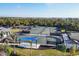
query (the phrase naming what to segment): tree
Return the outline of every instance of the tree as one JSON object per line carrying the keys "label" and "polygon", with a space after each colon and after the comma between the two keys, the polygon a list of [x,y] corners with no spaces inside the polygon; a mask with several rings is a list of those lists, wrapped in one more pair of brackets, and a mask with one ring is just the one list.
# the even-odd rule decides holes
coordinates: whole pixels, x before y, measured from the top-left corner
{"label": "tree", "polygon": [[60,27],[65,29],[65,28],[69,31],[74,31],[72,30],[79,31],[79,18],[29,18],[31,17],[27,18],[15,17],[0,17],[0,24],[1,26],[6,25],[7,26],[11,26],[16,25],[14,26],[19,25],[24,25],[24,26],[28,25],[32,25],[32,26],[36,25],[43,26],[51,26],[62,25]]}

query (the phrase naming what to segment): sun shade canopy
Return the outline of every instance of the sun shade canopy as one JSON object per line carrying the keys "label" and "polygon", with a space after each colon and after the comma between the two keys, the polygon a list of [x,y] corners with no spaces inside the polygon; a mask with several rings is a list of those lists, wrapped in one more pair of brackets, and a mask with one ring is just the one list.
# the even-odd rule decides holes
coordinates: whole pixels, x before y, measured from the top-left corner
{"label": "sun shade canopy", "polygon": [[16,40],[25,41],[36,41],[37,39],[37,37],[21,37]]}

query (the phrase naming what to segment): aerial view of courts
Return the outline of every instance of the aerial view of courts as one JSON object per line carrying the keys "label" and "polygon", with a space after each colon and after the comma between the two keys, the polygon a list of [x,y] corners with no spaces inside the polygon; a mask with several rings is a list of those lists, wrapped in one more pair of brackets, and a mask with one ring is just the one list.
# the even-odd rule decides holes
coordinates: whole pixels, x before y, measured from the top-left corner
{"label": "aerial view of courts", "polygon": [[[15,28],[9,27],[10,28],[0,27],[0,44],[4,45],[5,44],[9,46],[14,46],[15,45],[16,46],[16,50],[21,48],[23,50],[24,49],[28,49],[26,50],[27,52],[29,48],[39,50],[44,49],[42,50],[47,49],[57,49],[59,45],[63,45],[63,43],[66,47],[66,49],[70,49],[73,45],[76,45],[76,48],[79,49],[79,41],[78,37],[79,33],[74,32],[68,33],[64,30],[60,30],[60,29],[56,27],[52,27],[38,26],[15,26]],[[40,53],[35,54],[37,55]]]}

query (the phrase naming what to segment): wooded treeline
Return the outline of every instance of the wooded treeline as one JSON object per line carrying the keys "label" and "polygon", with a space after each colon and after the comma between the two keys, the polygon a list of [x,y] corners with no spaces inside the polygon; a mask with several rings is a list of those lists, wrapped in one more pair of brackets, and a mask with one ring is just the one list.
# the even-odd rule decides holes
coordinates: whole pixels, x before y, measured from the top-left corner
{"label": "wooded treeline", "polygon": [[26,25],[24,26],[29,25],[31,25],[36,26],[34,25],[45,26],[56,26],[69,30],[79,30],[79,18],[29,18],[15,17],[0,17],[0,25],[3,26],[12,26],[16,25],[14,26],[21,25]]}

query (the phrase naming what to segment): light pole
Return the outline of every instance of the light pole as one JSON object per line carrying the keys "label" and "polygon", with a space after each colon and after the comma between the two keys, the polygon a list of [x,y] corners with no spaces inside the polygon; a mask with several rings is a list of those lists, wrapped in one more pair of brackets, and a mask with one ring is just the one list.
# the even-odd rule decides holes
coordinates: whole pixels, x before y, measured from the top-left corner
{"label": "light pole", "polygon": [[32,54],[32,41],[30,40],[25,42],[29,42],[30,44],[30,49],[29,47],[30,51],[30,57]]}
{"label": "light pole", "polygon": [[32,41],[30,41],[30,57],[32,54]]}
{"label": "light pole", "polygon": [[37,39],[36,41],[36,50],[37,48]]}
{"label": "light pole", "polygon": [[[14,38],[13,41],[14,39],[14,44],[15,44],[15,39],[16,41],[16,36],[14,34]],[[14,46],[13,49],[14,47],[14,56],[16,54],[15,47],[15,45]]]}

